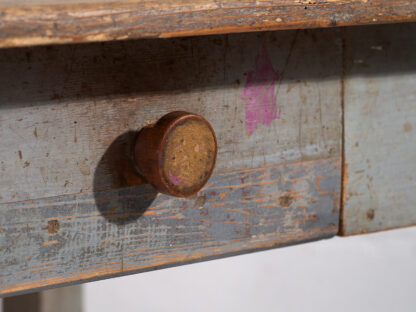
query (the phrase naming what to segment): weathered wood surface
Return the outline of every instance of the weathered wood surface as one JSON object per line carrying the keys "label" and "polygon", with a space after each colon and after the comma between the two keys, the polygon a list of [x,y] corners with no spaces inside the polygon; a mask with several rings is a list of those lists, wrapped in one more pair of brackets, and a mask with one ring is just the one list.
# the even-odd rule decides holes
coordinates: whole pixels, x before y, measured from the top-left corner
{"label": "weathered wood surface", "polygon": [[[66,283],[83,281],[130,273],[331,236],[338,231],[340,182],[341,136],[341,42],[338,29],[328,30],[298,31],[162,40],[144,40],[94,44],[0,50],[0,143],[0,293],[8,294]],[[127,152],[137,129],[173,110],[185,110],[202,115],[214,126],[218,141],[217,167],[207,187],[193,199],[177,199],[155,194],[132,170]]]}
{"label": "weathered wood surface", "polygon": [[343,212],[341,230],[343,234],[357,234],[416,224],[416,57],[416,23],[365,28],[365,30],[352,28],[345,30],[345,110],[344,114],[345,132],[345,167]]}
{"label": "weathered wood surface", "polygon": [[[341,61],[339,31],[317,30],[310,34],[300,31],[163,40],[148,40],[114,43],[1,50],[0,55],[0,143],[0,163],[1,167],[0,188],[0,203],[99,190],[141,183],[138,177],[129,173],[129,168],[123,168],[125,148],[135,131],[171,111],[182,110],[200,114],[211,123],[216,133],[219,147],[215,172],[223,172],[268,166],[284,162],[340,156],[341,119],[340,81]],[[257,129],[253,130],[253,123],[261,115],[248,120],[246,114],[263,108],[245,102],[244,90],[266,89],[270,86],[274,96],[268,100],[277,114],[270,124],[255,123]],[[256,59],[266,62],[266,67],[281,73],[278,79],[266,76],[247,86],[246,79],[256,68]]]}
{"label": "weathered wood surface", "polygon": [[416,5],[413,0],[348,0],[316,1],[294,0],[245,1],[229,0],[176,0],[164,1],[144,0],[112,2],[108,1],[56,1],[52,0],[22,1],[0,0],[0,47],[9,47],[56,43],[66,43],[117,40],[130,38],[183,36],[284,29],[321,27],[400,22],[416,20]]}
{"label": "weathered wood surface", "polygon": [[[290,244],[332,236],[338,231],[339,210],[340,158],[329,158],[321,160],[307,161],[213,176],[204,190],[194,199],[182,199],[155,193],[151,188],[138,186],[111,191],[70,195],[0,205],[0,269],[0,293],[5,294],[70,282],[81,282],[115,275],[154,269],[209,258]],[[151,206],[144,212],[139,209],[144,204]]]}

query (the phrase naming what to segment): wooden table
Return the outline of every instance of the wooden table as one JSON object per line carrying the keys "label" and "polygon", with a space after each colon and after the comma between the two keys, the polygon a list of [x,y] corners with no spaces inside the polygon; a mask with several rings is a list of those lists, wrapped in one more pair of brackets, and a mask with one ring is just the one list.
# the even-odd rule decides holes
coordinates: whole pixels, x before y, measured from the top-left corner
{"label": "wooden table", "polygon": [[[415,224],[416,148],[416,23],[352,27],[331,27],[416,21],[416,5],[411,1],[392,0],[332,1],[166,1],[120,1],[22,1],[0,0],[0,93],[0,294],[9,295],[151,270],[342,235],[356,234]],[[217,134],[218,154],[214,174],[202,191],[190,198],[179,198],[159,193],[145,182],[131,166],[129,154],[138,130],[153,123],[165,114],[178,109],[203,115],[211,124]]]}

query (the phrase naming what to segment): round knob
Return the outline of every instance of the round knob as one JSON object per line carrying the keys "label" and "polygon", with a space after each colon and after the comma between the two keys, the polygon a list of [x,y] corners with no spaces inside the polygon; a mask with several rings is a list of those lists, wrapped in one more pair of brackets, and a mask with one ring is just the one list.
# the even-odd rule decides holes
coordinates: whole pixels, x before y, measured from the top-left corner
{"label": "round knob", "polygon": [[160,192],[179,197],[184,197],[189,196],[199,191],[205,184],[211,175],[215,165],[217,150],[217,144],[215,134],[210,124],[202,117],[198,115],[179,111],[170,113],[164,116],[152,126],[143,128],[138,134],[134,148],[134,158],[137,169],[146,179],[150,183]]}

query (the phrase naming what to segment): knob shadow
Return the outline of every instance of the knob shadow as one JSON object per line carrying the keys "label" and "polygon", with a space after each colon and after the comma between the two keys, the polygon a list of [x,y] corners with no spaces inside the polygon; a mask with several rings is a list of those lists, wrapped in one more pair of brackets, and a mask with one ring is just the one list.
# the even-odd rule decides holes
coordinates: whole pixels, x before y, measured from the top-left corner
{"label": "knob shadow", "polygon": [[158,192],[150,185],[146,183],[145,179],[136,171],[132,156],[132,149],[137,135],[137,131],[128,131],[117,137],[107,149],[101,158],[94,172],[94,178],[93,187],[95,202],[98,209],[102,216],[110,222],[118,225],[122,225],[134,222],[151,206],[156,197]]}

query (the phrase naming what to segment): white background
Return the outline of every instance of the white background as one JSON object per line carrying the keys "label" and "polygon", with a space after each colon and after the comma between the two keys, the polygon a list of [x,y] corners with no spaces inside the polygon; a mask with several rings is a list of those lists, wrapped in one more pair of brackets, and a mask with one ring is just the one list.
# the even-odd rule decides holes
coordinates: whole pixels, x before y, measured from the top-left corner
{"label": "white background", "polygon": [[337,237],[327,240],[218,260],[189,265],[85,284],[83,290],[83,307],[86,312],[173,311],[185,312],[190,311],[206,312],[221,311],[321,311],[416,311],[416,227],[344,238]]}

